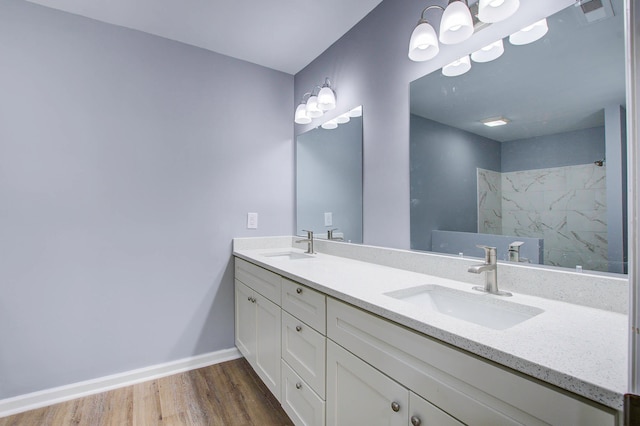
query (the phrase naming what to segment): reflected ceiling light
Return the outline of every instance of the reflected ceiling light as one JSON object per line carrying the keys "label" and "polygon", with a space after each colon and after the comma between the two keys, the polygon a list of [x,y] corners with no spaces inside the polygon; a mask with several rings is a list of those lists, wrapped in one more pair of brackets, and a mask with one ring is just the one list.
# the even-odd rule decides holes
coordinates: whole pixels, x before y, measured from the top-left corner
{"label": "reflected ceiling light", "polygon": [[509,36],[509,42],[514,45],[523,45],[531,43],[536,41],[543,37],[548,31],[548,28],[546,18],[543,19],[533,24],[528,26],[517,32]]}
{"label": "reflected ceiling light", "polygon": [[321,127],[324,129],[335,129],[338,127],[338,123],[335,118],[322,124]]}
{"label": "reflected ceiling light", "polygon": [[471,59],[475,62],[482,63],[491,61],[496,59],[501,56],[504,52],[504,47],[503,40],[501,39],[484,47],[476,51],[471,54]]}
{"label": "reflected ceiling light", "polygon": [[[470,37],[474,33],[473,20],[468,5],[467,0],[450,0],[446,9],[437,5],[432,5],[425,8],[421,13],[421,17],[411,35],[409,46],[408,57],[414,61],[425,61],[431,59],[437,55],[439,51],[439,41],[445,44],[456,44],[464,41]],[[438,36],[434,28],[425,17],[425,13],[432,9],[440,9],[443,13],[440,24],[440,35]]]}
{"label": "reflected ceiling light", "polygon": [[444,44],[455,44],[460,43],[468,39],[473,34],[474,30],[473,19],[466,0],[450,0],[442,16],[440,24],[440,31],[439,40]]}
{"label": "reflected ceiling light", "polygon": [[344,124],[349,122],[350,121],[350,117],[349,113],[345,113],[335,118],[335,121],[339,124]]}
{"label": "reflected ceiling light", "polygon": [[467,72],[471,69],[471,65],[469,56],[467,55],[455,61],[454,61],[442,68],[442,74],[449,77],[459,76]]}
{"label": "reflected ceiling light", "polygon": [[329,78],[327,77],[321,89],[318,94],[318,99],[317,103],[320,110],[324,111],[333,110],[336,106],[336,100],[334,91],[330,88],[331,84]]}
{"label": "reflected ceiling light", "polygon": [[479,0],[478,13],[478,19],[483,22],[488,23],[493,23],[502,21],[515,13],[518,9],[520,4],[519,0]]}
{"label": "reflected ceiling light", "polygon": [[491,127],[495,127],[505,125],[509,123],[510,121],[509,119],[502,117],[493,117],[495,118],[490,118],[482,120],[481,122],[486,126]]}
{"label": "reflected ceiling light", "polygon": [[306,108],[306,113],[308,117],[312,118],[316,118],[321,116],[325,113],[319,108],[318,103],[318,97],[312,93],[308,100],[307,99]]}
{"label": "reflected ceiling light", "polygon": [[296,109],[294,118],[294,122],[298,124],[307,124],[311,123],[312,119],[307,115],[306,108],[306,104],[305,97],[312,94],[308,92],[304,94],[301,102]]}
{"label": "reflected ceiling light", "polygon": [[353,118],[360,117],[362,116],[362,106],[359,106],[354,108],[348,112],[349,116]]}

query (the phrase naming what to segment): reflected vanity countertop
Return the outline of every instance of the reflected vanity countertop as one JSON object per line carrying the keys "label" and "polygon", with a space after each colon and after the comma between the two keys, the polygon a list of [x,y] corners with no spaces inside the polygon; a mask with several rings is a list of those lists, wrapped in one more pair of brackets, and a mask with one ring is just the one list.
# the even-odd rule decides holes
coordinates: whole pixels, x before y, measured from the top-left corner
{"label": "reflected vanity countertop", "polygon": [[[541,314],[504,330],[495,330],[417,306],[384,294],[408,288],[432,284],[477,295],[470,284],[438,277],[341,257],[318,253],[309,258],[269,257],[265,255],[286,251],[304,253],[298,249],[282,246],[260,249],[234,249],[234,255],[341,300],[462,349],[620,411],[627,388],[627,315],[543,298],[515,293],[505,300],[545,310]],[[501,298],[493,295],[482,295],[488,298]]]}

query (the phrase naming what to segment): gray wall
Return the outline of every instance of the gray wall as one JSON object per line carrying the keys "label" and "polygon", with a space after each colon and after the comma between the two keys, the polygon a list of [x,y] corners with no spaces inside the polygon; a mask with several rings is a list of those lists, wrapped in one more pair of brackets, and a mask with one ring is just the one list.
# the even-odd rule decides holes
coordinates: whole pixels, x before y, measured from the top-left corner
{"label": "gray wall", "polygon": [[[164,39],[55,11],[20,0],[3,0],[0,9],[0,399],[234,346],[232,237],[289,234],[293,228],[293,77],[285,74]],[[245,230],[247,211],[260,212],[258,231]]]}
{"label": "gray wall", "polygon": [[[423,2],[384,0],[381,4],[315,60],[295,76],[295,100],[299,103],[304,94],[330,76],[337,95],[337,108],[325,117],[332,118],[357,105],[363,105],[365,112],[363,123],[364,153],[364,243],[399,248],[410,248],[409,115],[409,83],[470,52],[485,46],[489,41],[504,37],[529,24],[531,11],[536,8],[538,13],[548,11],[547,15],[568,6],[573,0],[537,0],[533,2],[522,2],[519,14],[511,19],[488,27],[467,42],[458,45],[442,46],[438,58],[420,63],[412,62],[407,57],[409,38],[425,6]],[[295,133],[300,134],[317,125],[322,120],[316,120],[311,125],[295,125]],[[447,0],[434,0],[432,4],[447,5]]]}
{"label": "gray wall", "polygon": [[531,170],[584,164],[588,164],[605,158],[605,127],[600,127],[586,129],[512,141],[502,143],[502,172],[510,172],[524,170]]}
{"label": "gray wall", "polygon": [[411,184],[411,249],[432,250],[432,230],[439,230],[469,232],[477,232],[478,227],[477,186],[477,167],[500,172],[501,146],[499,142],[420,117],[416,115],[411,115],[410,128],[411,133],[410,150]]}
{"label": "gray wall", "polygon": [[[296,139],[296,179],[297,231],[298,235],[304,235],[302,230],[310,230],[321,236],[326,236],[326,230],[338,228],[337,232],[342,233],[346,242],[362,243],[362,117],[356,117],[334,129],[324,129],[320,127],[300,135]],[[325,227],[324,212],[332,212],[333,224]]]}

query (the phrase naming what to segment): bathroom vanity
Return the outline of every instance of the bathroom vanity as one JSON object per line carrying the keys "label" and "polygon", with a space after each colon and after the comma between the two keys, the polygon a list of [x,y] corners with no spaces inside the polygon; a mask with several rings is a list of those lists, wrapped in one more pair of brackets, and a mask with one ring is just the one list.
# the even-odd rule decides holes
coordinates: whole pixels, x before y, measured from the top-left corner
{"label": "bathroom vanity", "polygon": [[[509,265],[498,264],[504,271],[500,286],[514,293],[512,297],[502,297],[471,290],[481,277],[463,271],[478,259],[461,259],[436,255],[320,241],[316,245],[317,254],[309,255],[295,246],[293,237],[234,239],[235,273],[236,345],[296,424],[303,425],[389,424],[394,425],[620,425],[627,373],[626,314],[614,311],[621,306],[603,296],[597,302],[608,306],[591,307],[567,301],[567,288],[559,281],[546,298],[517,292],[527,282],[510,283]],[[624,280],[615,277],[585,277],[582,290],[609,284],[613,295],[625,286]],[[444,268],[456,268],[469,275],[468,281],[453,279],[440,271]],[[570,283],[574,278],[558,272],[556,278]],[[537,292],[543,292],[548,277],[541,277]]]}

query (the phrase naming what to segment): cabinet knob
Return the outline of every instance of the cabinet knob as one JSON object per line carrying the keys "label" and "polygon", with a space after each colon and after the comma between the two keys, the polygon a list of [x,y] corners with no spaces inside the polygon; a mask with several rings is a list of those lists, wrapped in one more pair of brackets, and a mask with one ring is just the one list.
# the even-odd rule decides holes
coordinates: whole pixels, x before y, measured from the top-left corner
{"label": "cabinet knob", "polygon": [[251,302],[253,300],[251,299],[253,298],[249,297],[246,299]]}
{"label": "cabinet knob", "polygon": [[298,324],[295,328],[297,332],[300,332],[302,329],[303,328],[299,325]]}
{"label": "cabinet knob", "polygon": [[412,416],[410,420],[412,425],[415,426],[420,426],[421,424],[421,420],[420,418],[416,416]]}
{"label": "cabinet knob", "polygon": [[296,389],[300,389],[302,388],[302,384],[299,382],[295,384],[296,388]]}
{"label": "cabinet knob", "polygon": [[303,290],[301,287],[298,287],[296,290],[297,294],[301,294]]}
{"label": "cabinet knob", "polygon": [[394,402],[391,403],[391,407],[394,412],[398,412],[400,410],[400,406],[399,403],[398,403],[394,401]]}

